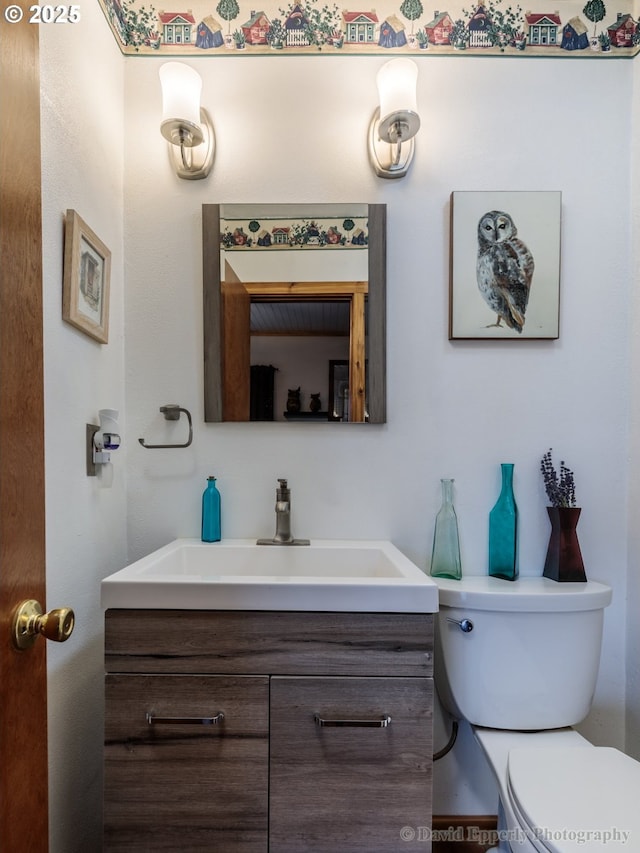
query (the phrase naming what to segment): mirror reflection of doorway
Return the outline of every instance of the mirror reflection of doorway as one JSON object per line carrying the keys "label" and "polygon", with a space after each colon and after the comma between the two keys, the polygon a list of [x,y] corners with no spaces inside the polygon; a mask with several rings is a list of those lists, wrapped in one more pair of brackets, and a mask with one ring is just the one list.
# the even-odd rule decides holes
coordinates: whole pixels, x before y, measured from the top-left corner
{"label": "mirror reflection of doorway", "polygon": [[[281,422],[293,420],[331,420],[327,368],[329,361],[346,361],[349,365],[349,419],[375,424],[386,422],[386,206],[361,204],[287,205],[203,204],[204,396],[206,422],[249,421],[251,406],[250,374],[252,366],[274,367],[274,420]],[[301,388],[301,402],[294,407],[289,403],[289,391]],[[280,317],[298,315],[286,332]],[[341,314],[340,320],[326,320],[330,314]]]}
{"label": "mirror reflection of doorway", "polygon": [[[325,400],[325,420],[342,420],[365,421],[366,356],[366,304],[369,284],[365,281],[317,282],[269,282],[241,281],[230,261],[225,261],[224,279],[221,283],[224,354],[222,367],[225,420],[266,420],[289,419],[284,412],[283,400],[289,386],[301,385],[300,375],[305,377],[305,394],[320,393]],[[326,364],[337,357],[346,360],[348,377],[343,396],[348,392],[349,398],[339,419],[331,417],[328,409],[330,393],[325,383]],[[263,381],[256,381],[264,372],[253,371],[253,402],[251,390],[251,367],[270,365],[283,370],[279,399],[272,407],[266,405]],[[298,374],[288,372],[284,365],[293,365]],[[295,344],[295,356],[286,355]],[[265,411],[272,411],[273,417],[265,417]],[[311,400],[306,399],[303,404],[306,410]]]}

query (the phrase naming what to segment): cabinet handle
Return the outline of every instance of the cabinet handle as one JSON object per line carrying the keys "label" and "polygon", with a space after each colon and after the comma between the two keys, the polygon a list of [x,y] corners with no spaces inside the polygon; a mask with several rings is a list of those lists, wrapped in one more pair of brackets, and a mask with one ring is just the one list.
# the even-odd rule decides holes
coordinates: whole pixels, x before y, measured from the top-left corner
{"label": "cabinet handle", "polygon": [[315,723],[319,727],[366,727],[383,728],[388,727],[391,723],[391,717],[388,715],[383,715],[379,718],[363,720],[335,719],[325,719],[316,714],[314,716]]}
{"label": "cabinet handle", "polygon": [[174,725],[216,725],[224,720],[224,714],[222,711],[211,717],[163,717],[157,716],[150,712],[147,712],[146,717],[147,723],[150,725],[169,724]]}

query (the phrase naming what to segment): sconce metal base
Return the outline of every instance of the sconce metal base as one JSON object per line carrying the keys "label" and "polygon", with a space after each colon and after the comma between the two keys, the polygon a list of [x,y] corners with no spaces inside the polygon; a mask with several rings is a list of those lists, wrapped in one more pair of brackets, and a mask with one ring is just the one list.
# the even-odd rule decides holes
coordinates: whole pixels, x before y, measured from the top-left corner
{"label": "sconce metal base", "polygon": [[203,141],[198,145],[191,147],[182,146],[175,144],[168,144],[170,162],[178,177],[188,180],[197,180],[206,178],[212,169],[215,151],[215,135],[211,119],[206,109],[200,108],[200,124],[203,135]]}
{"label": "sconce metal base", "polygon": [[86,424],[86,476],[97,476],[97,467],[93,457],[94,446],[93,441],[93,437],[100,429],[99,425],[91,424]]}
{"label": "sconce metal base", "polygon": [[414,154],[414,137],[402,142],[399,161],[394,164],[394,157],[397,145],[385,141],[379,136],[380,120],[380,111],[378,107],[373,115],[369,128],[368,141],[368,149],[370,162],[375,172],[379,177],[391,179],[405,176],[411,164]]}

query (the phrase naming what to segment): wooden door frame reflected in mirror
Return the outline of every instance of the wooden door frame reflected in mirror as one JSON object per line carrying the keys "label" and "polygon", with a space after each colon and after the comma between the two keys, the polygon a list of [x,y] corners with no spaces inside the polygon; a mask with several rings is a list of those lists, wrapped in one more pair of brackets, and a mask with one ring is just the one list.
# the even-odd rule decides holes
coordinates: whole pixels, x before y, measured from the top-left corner
{"label": "wooden door frame reflected in mirror", "polygon": [[[225,386],[224,376],[233,368],[225,363],[224,340],[246,324],[246,301],[242,297],[248,291],[237,281],[240,296],[237,313],[225,311],[223,307],[223,283],[221,279],[220,245],[222,206],[217,204],[204,204],[202,208],[203,256],[204,421],[211,422],[250,420],[244,416],[246,398],[248,394],[248,376],[238,380],[244,391],[239,397]],[[367,260],[368,282],[364,283],[368,305],[366,336],[368,342],[366,359],[367,423],[386,423],[386,204],[366,205],[368,220],[368,233]],[[364,338],[364,316],[363,307],[365,294],[360,287],[351,302],[353,316],[350,329],[358,329],[350,338],[360,335]],[[362,387],[363,404],[361,409],[364,414],[364,365],[360,356],[351,372],[353,387]],[[248,357],[245,342],[236,356],[239,377],[244,377]],[[362,352],[363,342],[351,339],[350,353]],[[314,205],[306,205],[311,212]],[[357,418],[362,423],[364,417]]]}

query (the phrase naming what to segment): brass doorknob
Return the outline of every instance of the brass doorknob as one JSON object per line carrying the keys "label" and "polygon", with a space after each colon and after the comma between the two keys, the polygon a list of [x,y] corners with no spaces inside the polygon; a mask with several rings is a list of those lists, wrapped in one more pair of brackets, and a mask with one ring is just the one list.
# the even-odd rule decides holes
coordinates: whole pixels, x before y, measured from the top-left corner
{"label": "brass doorknob", "polygon": [[52,610],[47,613],[43,613],[40,603],[35,600],[25,600],[15,609],[12,620],[12,638],[14,646],[20,650],[28,649],[34,644],[38,636],[42,635],[47,639],[57,642],[63,642],[67,640],[73,631],[76,616],[71,608],[61,608]]}

